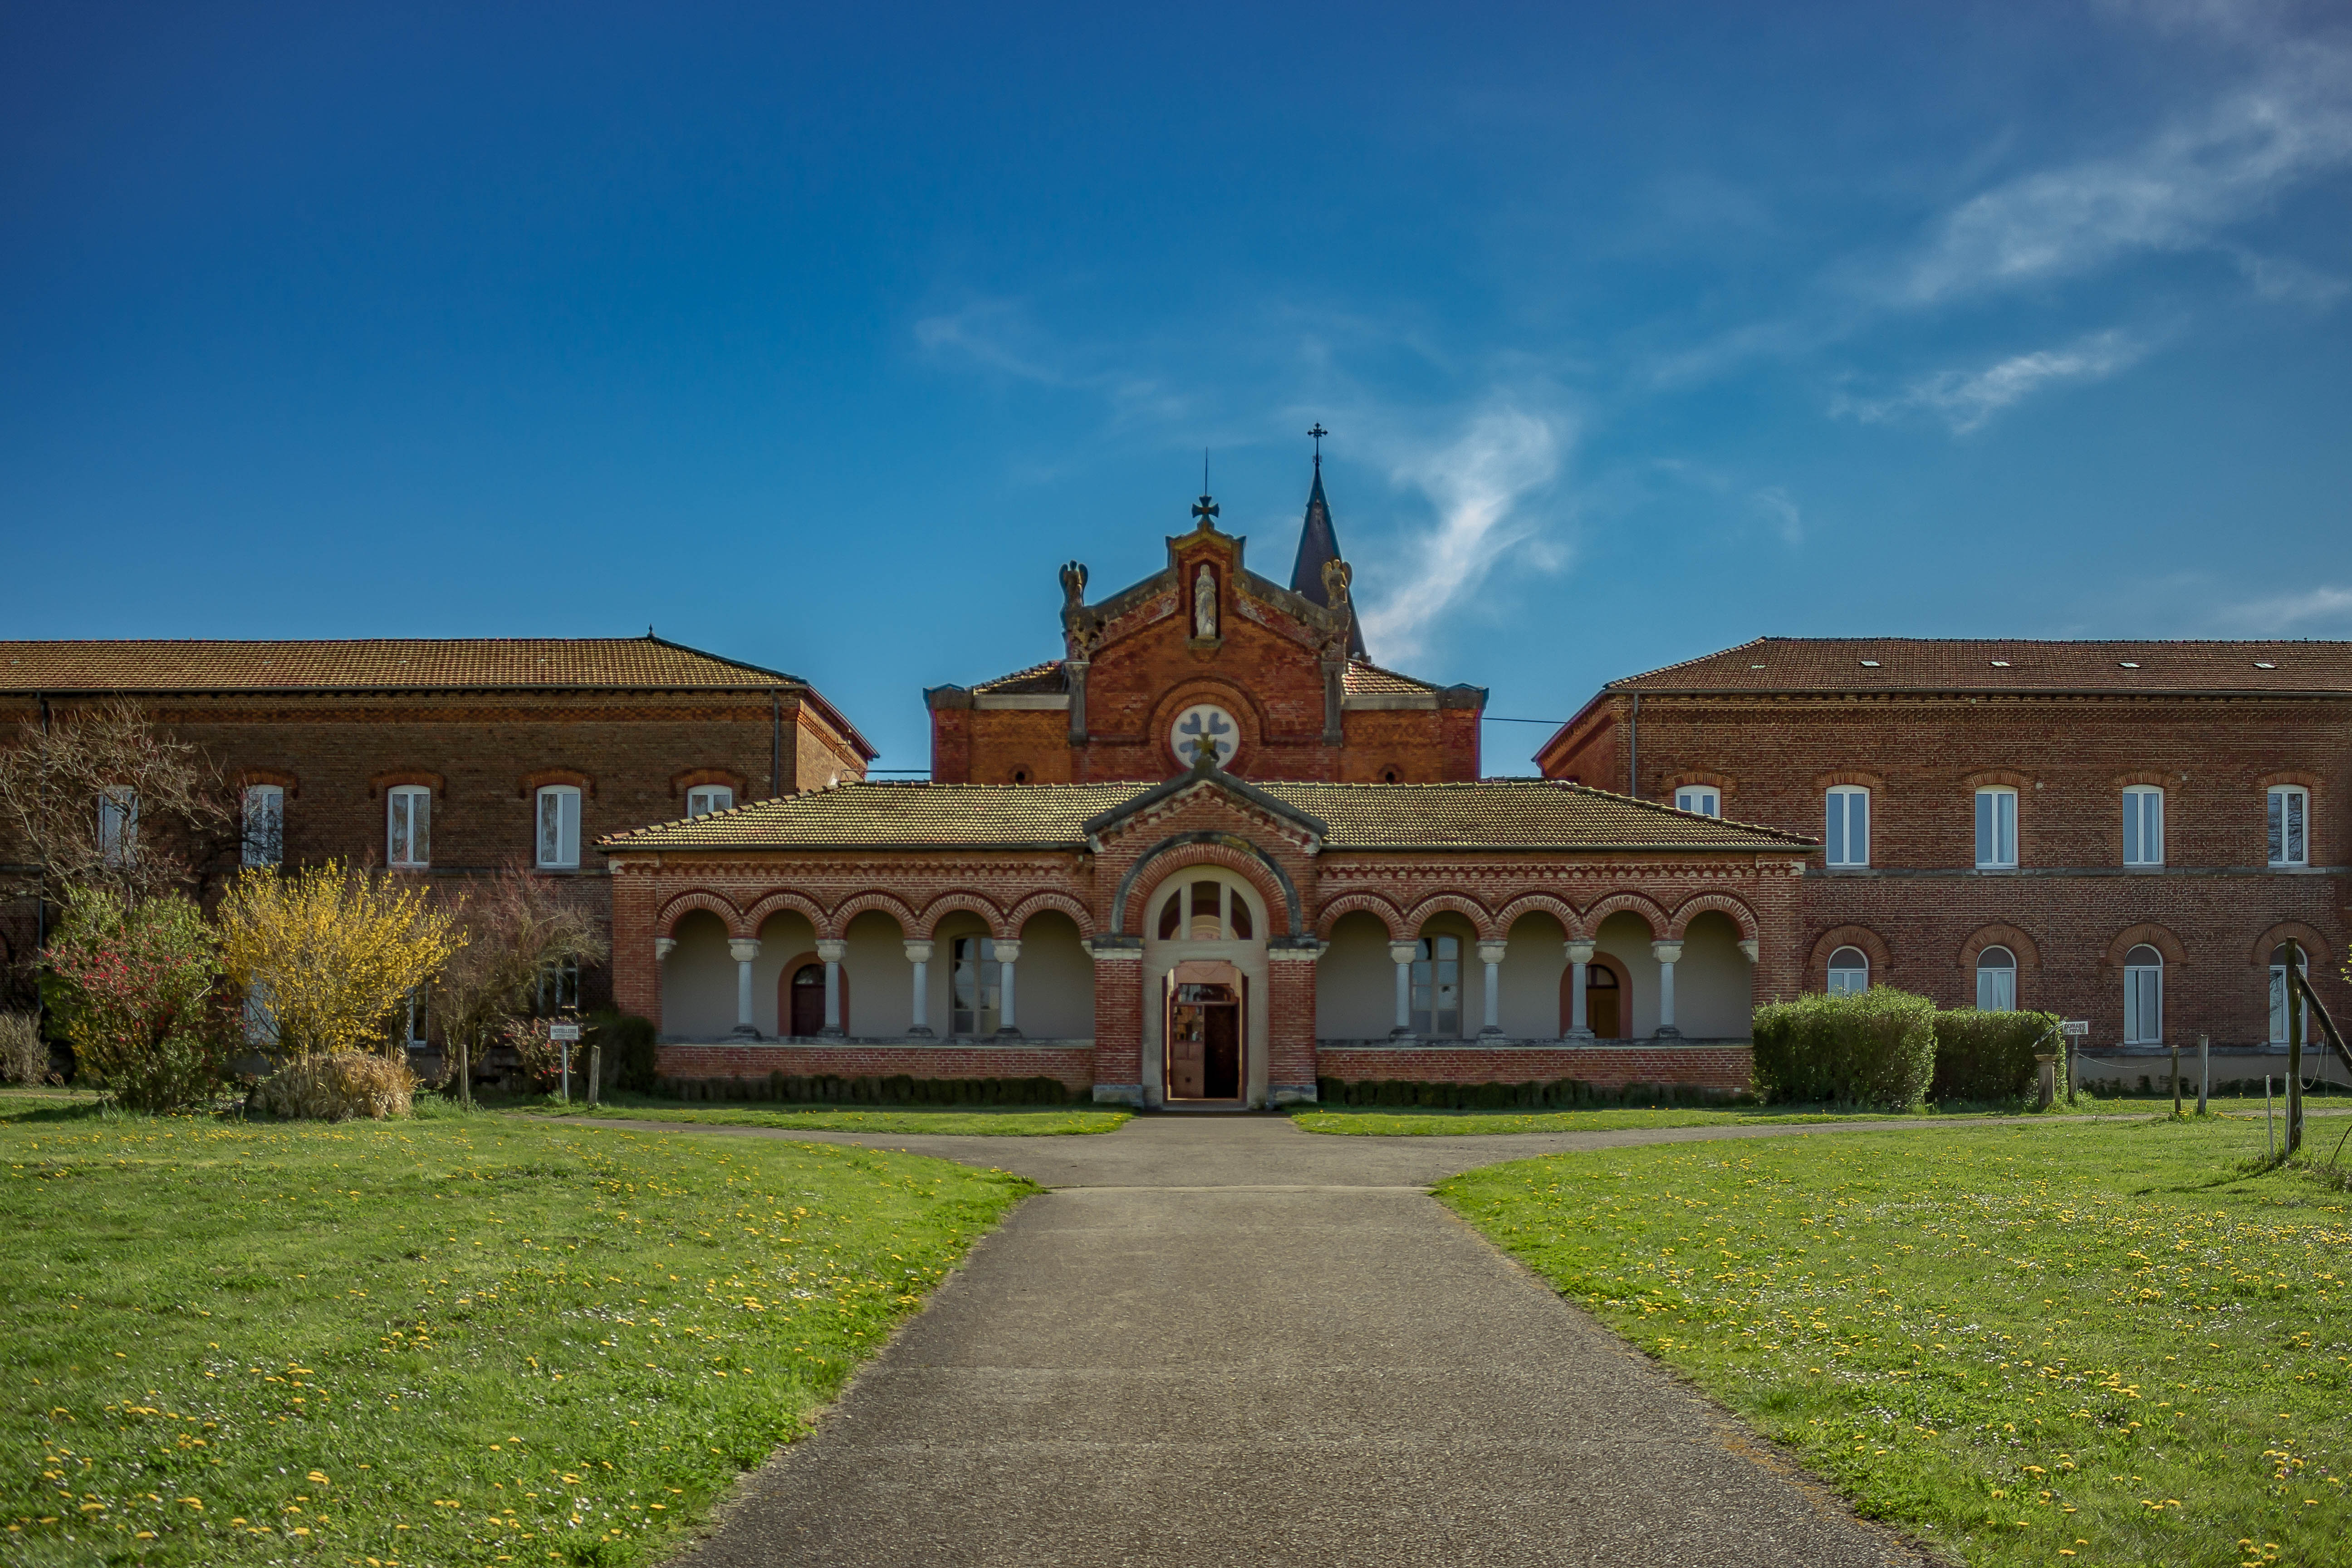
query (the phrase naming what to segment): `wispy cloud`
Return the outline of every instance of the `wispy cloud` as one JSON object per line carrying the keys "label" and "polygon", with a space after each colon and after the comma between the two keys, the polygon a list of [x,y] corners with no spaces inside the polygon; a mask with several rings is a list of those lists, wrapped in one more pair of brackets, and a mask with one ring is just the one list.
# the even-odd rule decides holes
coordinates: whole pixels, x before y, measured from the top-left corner
{"label": "wispy cloud", "polygon": [[1801,545],[1804,537],[1803,521],[1799,505],[1787,490],[1778,486],[1770,486],[1753,491],[1749,499],[1771,521],[1783,543],[1793,549]]}
{"label": "wispy cloud", "polygon": [[1440,620],[1462,605],[1514,549],[1540,543],[1541,519],[1528,503],[1556,480],[1573,440],[1573,422],[1559,413],[1537,413],[1502,402],[1473,416],[1460,437],[1444,447],[1397,467],[1394,478],[1423,491],[1437,511],[1435,525],[1398,550],[1399,580],[1367,605],[1363,619],[1368,640],[1384,660],[1410,659],[1423,652]]}
{"label": "wispy cloud", "polygon": [[913,322],[912,334],[919,348],[932,357],[1038,385],[1083,393],[1102,399],[1118,422],[1179,421],[1192,415],[1192,403],[1156,376],[1106,363],[1110,355],[1058,342],[1034,326],[1023,306],[1005,300],[982,300],[953,310],[923,317]]}
{"label": "wispy cloud", "polygon": [[2064,347],[2016,355],[1978,371],[1945,370],[1922,379],[1895,396],[1874,399],[1842,395],[1832,401],[1831,412],[1874,423],[1889,421],[1909,413],[1924,412],[1943,419],[1957,435],[1977,429],[1998,413],[2052,383],[2101,380],[2143,358],[2147,345],[2115,329],[2085,336]]}
{"label": "wispy cloud", "polygon": [[2278,635],[2315,623],[2352,622],[2352,588],[2321,584],[2301,592],[2241,602],[2229,607],[2221,618],[2226,624],[2252,635]]}

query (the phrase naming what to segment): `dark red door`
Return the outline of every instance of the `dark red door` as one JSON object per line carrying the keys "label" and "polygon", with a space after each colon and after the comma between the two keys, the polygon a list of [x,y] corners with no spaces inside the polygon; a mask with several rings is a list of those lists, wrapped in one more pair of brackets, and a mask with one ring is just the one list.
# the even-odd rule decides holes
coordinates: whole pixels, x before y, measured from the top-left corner
{"label": "dark red door", "polygon": [[790,987],[790,1036],[801,1037],[814,1037],[821,1033],[824,1024],[824,966],[821,962],[803,964],[793,974]]}

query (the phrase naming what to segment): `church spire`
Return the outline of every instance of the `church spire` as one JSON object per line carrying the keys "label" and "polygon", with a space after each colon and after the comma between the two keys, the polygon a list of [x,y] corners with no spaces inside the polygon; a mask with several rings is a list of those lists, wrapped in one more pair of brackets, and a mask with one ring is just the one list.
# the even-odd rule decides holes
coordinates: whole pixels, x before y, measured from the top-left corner
{"label": "church spire", "polygon": [[[1313,477],[1290,588],[1325,608],[1331,605],[1323,574],[1325,565],[1341,559],[1324,489],[1320,469],[1319,439],[1328,433],[1318,424],[1309,433],[1317,441]],[[1368,658],[1366,647],[1351,598],[1348,605],[1349,654],[1355,658]]]}

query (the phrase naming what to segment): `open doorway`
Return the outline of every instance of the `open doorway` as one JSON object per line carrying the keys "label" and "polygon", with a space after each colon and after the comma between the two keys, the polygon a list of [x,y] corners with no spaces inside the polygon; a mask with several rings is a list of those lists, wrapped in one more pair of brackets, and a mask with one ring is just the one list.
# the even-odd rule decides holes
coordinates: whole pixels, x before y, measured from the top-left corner
{"label": "open doorway", "polygon": [[1169,978],[1166,1014],[1163,1095],[1168,1101],[1241,1101],[1244,1081],[1244,983],[1230,964],[1192,962],[1179,964]]}

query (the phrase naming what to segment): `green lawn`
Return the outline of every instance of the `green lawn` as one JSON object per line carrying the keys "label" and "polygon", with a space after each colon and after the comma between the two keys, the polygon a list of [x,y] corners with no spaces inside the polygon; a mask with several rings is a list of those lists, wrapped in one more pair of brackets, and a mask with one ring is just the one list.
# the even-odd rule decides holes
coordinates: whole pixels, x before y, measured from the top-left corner
{"label": "green lawn", "polygon": [[661,1561],[738,1476],[793,1436],[1030,1184],[1011,1175],[843,1146],[678,1138],[440,1110],[404,1122],[331,1126],[112,1117],[82,1106],[0,1106],[7,1182],[0,1215],[0,1512],[11,1563],[626,1564]]}
{"label": "green lawn", "polygon": [[2297,1170],[2245,1173],[2263,1145],[2259,1119],[1926,1129],[1571,1153],[1486,1168],[1444,1183],[1440,1197],[1597,1317],[1688,1375],[1881,1518],[1973,1564],[2343,1563],[2352,1536],[2352,1194]]}
{"label": "green lawn", "polygon": [[1108,1133],[1132,1119],[1132,1111],[1116,1108],[1072,1107],[930,1108],[921,1107],[860,1108],[834,1106],[794,1107],[750,1104],[681,1105],[677,1101],[634,1095],[618,1095],[592,1109],[576,1100],[569,1106],[542,1100],[515,1102],[511,1109],[541,1116],[751,1126],[807,1131],[1023,1136]]}

